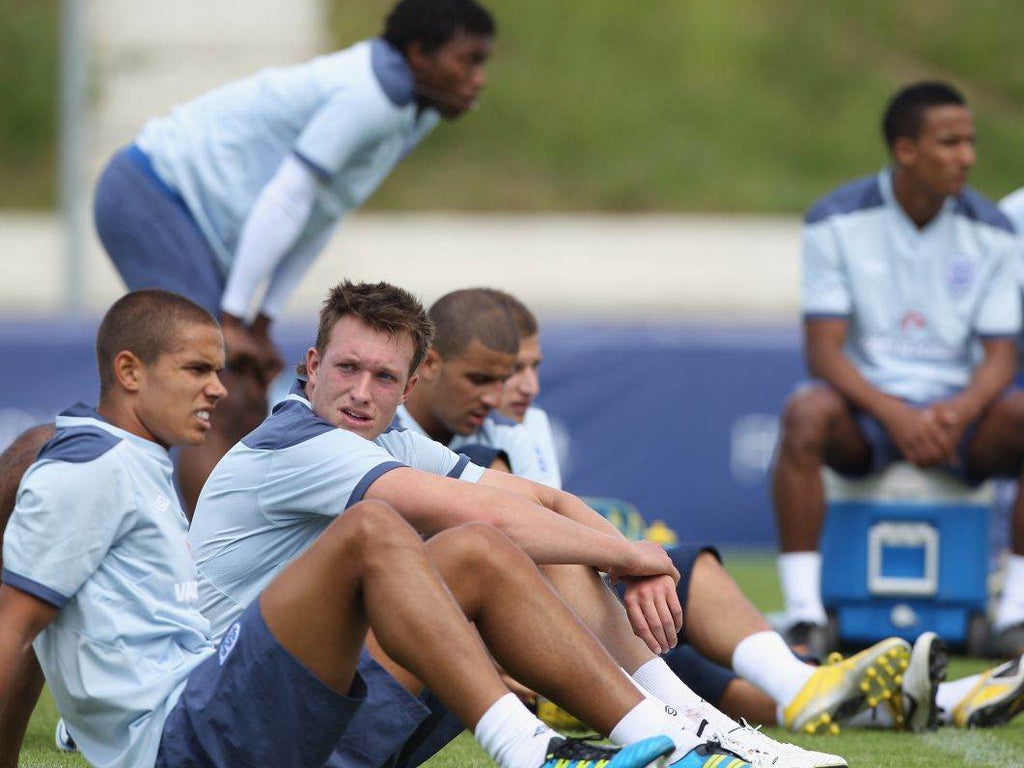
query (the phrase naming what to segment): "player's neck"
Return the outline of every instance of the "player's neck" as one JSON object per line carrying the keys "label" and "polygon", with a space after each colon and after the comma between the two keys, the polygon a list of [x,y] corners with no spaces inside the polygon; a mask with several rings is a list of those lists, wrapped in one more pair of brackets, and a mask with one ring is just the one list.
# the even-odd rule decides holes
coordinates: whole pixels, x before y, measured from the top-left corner
{"label": "player's neck", "polygon": [[945,201],[945,197],[923,188],[912,179],[904,172],[897,168],[893,175],[893,194],[898,204],[919,229],[923,228],[939,214]]}
{"label": "player's neck", "polygon": [[106,421],[116,427],[132,434],[162,445],[145,426],[131,405],[122,398],[108,397],[100,400],[95,411]]}
{"label": "player's neck", "polygon": [[406,408],[409,414],[419,426],[431,439],[441,443],[447,445],[454,435],[433,413],[426,398],[422,397],[416,397],[414,393],[406,403]]}

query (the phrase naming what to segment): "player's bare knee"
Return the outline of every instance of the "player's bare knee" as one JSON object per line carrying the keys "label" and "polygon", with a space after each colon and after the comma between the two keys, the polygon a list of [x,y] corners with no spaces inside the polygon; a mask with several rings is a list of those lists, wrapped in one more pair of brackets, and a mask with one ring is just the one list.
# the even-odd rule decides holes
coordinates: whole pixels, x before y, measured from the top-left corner
{"label": "player's bare knee", "polygon": [[844,406],[841,397],[830,389],[822,386],[811,386],[794,393],[786,402],[782,416],[782,431],[780,449],[783,453],[798,454],[823,454],[829,425]]}
{"label": "player's bare knee", "polygon": [[331,524],[321,537],[325,544],[333,548],[338,556],[348,560],[357,559],[367,562],[390,552],[396,547],[413,547],[421,545],[419,538],[413,530],[388,503],[372,500],[364,500],[352,506],[338,519]]}
{"label": "player's bare knee", "polygon": [[449,567],[455,567],[472,573],[477,576],[495,570],[503,573],[515,570],[514,561],[527,556],[508,537],[492,526],[478,522],[472,522],[443,532],[431,539],[430,546],[432,556],[444,558]]}

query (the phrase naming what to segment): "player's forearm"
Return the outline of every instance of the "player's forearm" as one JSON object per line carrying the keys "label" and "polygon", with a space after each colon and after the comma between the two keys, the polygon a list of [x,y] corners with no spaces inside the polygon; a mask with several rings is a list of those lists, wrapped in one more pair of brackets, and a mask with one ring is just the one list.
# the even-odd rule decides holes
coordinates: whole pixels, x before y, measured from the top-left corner
{"label": "player's forearm", "polygon": [[855,406],[871,414],[884,421],[889,409],[899,404],[899,400],[883,392],[872,385],[840,349],[816,349],[808,347],[807,362],[809,371],[814,377],[824,381]]}
{"label": "player's forearm", "polygon": [[259,194],[243,225],[221,305],[222,311],[246,319],[251,312],[257,290],[270,276],[297,242],[308,221],[314,205],[317,183],[312,174],[295,158],[289,157]]}
{"label": "player's forearm", "polygon": [[16,663],[10,685],[0,687],[4,694],[0,696],[0,757],[0,768],[16,768],[22,742],[32,713],[37,702],[44,683],[43,675],[30,645]]}

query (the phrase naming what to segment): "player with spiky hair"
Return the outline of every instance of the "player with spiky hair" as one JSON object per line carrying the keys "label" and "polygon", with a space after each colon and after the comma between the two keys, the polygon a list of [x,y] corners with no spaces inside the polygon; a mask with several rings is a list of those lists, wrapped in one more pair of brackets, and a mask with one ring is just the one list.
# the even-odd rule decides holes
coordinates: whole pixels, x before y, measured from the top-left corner
{"label": "player with spiky hair", "polygon": [[473,0],[400,0],[389,13],[380,36],[302,64],[266,70],[214,90],[148,122],[132,144],[114,155],[100,178],[95,194],[95,223],[103,245],[129,289],[159,287],[189,296],[221,319],[229,357],[224,381],[232,395],[215,417],[213,430],[205,445],[181,451],[178,481],[190,514],[207,475],[221,455],[265,417],[268,384],[283,366],[268,330],[306,269],[322,250],[339,220],[367,200],[400,160],[444,119],[455,119],[474,107],[481,90],[496,28],[492,16]]}

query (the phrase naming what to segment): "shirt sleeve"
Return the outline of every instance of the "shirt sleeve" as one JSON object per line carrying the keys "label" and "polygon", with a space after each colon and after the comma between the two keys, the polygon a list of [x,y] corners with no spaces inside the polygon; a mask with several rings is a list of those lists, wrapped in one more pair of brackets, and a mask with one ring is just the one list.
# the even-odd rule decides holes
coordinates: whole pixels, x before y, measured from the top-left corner
{"label": "shirt sleeve", "polygon": [[995,264],[981,297],[979,308],[974,325],[975,332],[981,336],[1014,336],[1020,333],[1022,321],[1021,298],[1021,288],[1017,278],[1020,255],[1020,238],[1012,237]]}
{"label": "shirt sleeve", "polygon": [[378,441],[392,456],[414,468],[437,475],[476,482],[482,477],[483,469],[472,463],[468,457],[456,453],[447,447],[413,430],[394,430],[379,436]]}
{"label": "shirt sleeve", "polygon": [[266,481],[258,490],[259,504],[264,514],[272,521],[301,520],[312,514],[336,517],[363,498],[370,485],[387,471],[407,465],[389,454],[376,444],[346,430],[335,429],[294,446],[274,451]]}
{"label": "shirt sleeve", "polygon": [[327,100],[313,115],[297,139],[294,148],[295,153],[325,181],[343,169],[351,157],[382,138],[389,130],[393,120],[394,108],[387,103],[383,95],[363,87],[351,87],[340,91]]}
{"label": "shirt sleeve", "polygon": [[540,468],[544,476],[543,483],[557,489],[562,489],[562,481],[553,431],[547,414],[539,408],[531,407],[527,412],[522,425],[529,435],[536,453]]}
{"label": "shirt sleeve", "polygon": [[543,469],[535,443],[525,428],[520,425],[507,425],[501,424],[493,426],[494,434],[491,444],[505,452],[511,463],[511,470],[514,475],[547,485],[552,485],[547,472]]}
{"label": "shirt sleeve", "polygon": [[42,462],[31,467],[23,479],[17,498],[16,506],[5,532],[3,550],[3,581],[58,608],[71,599],[100,566],[110,549],[120,538],[134,510],[134,493],[121,460],[109,453],[91,462],[77,463],[54,461]]}
{"label": "shirt sleeve", "polygon": [[803,267],[801,307],[805,317],[826,316],[848,316],[852,310],[852,301],[847,280],[833,232],[827,220],[822,222],[804,226],[802,252]]}

